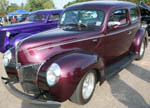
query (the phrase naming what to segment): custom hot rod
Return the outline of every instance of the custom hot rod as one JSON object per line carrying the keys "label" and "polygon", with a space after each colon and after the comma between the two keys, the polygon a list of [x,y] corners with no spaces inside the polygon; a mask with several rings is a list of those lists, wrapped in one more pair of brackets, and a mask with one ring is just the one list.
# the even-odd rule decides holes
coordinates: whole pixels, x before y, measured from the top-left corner
{"label": "custom hot rod", "polygon": [[[6,87],[11,93],[20,98],[31,103],[42,104],[58,104],[67,100],[68,99],[73,102],[79,104],[86,104],[91,98],[95,88],[96,83],[102,84],[103,82],[111,76],[120,71],[128,64],[134,60],[140,60],[144,55],[145,49],[148,45],[147,38],[148,35],[145,29],[141,27],[141,15],[140,11],[139,6],[133,3],[120,1],[112,1],[107,2],[103,1],[95,1],[91,2],[88,2],[76,4],[66,8],[61,18],[59,28],[35,34],[25,39],[18,43],[15,47],[10,49],[4,54],[4,58],[3,62],[8,76],[8,78],[2,77],[2,81]],[[16,83],[20,84],[23,90],[16,88]]]}
{"label": "custom hot rod", "polygon": [[7,50],[12,47],[13,47],[21,40],[32,35],[33,34],[37,33],[51,29],[53,29],[57,27],[58,25],[60,15],[61,17],[62,10],[54,9],[56,10],[41,10],[33,12],[28,16],[26,21],[21,23],[13,24],[6,26],[0,27],[0,52],[4,53]]}

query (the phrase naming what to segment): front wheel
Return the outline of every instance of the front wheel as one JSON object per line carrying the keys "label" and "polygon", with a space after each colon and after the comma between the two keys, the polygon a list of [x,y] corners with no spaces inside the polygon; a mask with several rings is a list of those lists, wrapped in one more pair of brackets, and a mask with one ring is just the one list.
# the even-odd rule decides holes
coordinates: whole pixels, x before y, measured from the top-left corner
{"label": "front wheel", "polygon": [[136,59],[137,60],[141,60],[143,57],[145,52],[145,48],[146,44],[145,46],[145,41],[144,38],[141,44],[139,53]]}
{"label": "front wheel", "polygon": [[94,71],[89,71],[82,79],[78,85],[72,96],[71,95],[70,100],[74,103],[82,105],[87,103],[91,98],[95,89],[96,81],[96,72]]}

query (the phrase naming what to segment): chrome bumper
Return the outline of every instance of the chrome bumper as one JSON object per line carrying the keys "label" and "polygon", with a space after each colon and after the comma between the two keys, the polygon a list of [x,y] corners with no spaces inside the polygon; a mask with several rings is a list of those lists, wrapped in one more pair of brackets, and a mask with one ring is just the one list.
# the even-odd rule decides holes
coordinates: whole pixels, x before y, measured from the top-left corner
{"label": "chrome bumper", "polygon": [[2,77],[1,79],[3,84],[7,89],[10,93],[19,98],[29,103],[36,104],[51,104],[60,105],[60,103],[56,101],[49,100],[39,99],[38,97],[32,96],[29,95],[22,92],[18,89],[13,86],[15,84],[19,82],[15,81],[14,81],[7,78]]}

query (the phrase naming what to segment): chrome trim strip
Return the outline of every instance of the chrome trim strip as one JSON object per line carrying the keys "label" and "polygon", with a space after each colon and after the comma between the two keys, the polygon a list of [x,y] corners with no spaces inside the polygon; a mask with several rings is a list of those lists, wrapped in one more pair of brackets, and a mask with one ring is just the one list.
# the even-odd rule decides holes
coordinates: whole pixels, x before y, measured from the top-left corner
{"label": "chrome trim strip", "polygon": [[49,45],[41,47],[42,48],[33,48],[37,50],[42,50],[47,49],[53,47],[64,45],[68,44],[73,43],[84,41],[92,39],[95,39],[101,37],[105,37],[109,36],[123,32],[130,30],[136,27],[137,26],[139,26],[141,24],[129,27],[128,28],[121,31],[113,32],[107,35],[98,35],[88,38],[78,40],[70,41],[71,42],[60,43],[52,45],[49,46]]}
{"label": "chrome trim strip", "polygon": [[[132,29],[138,26],[140,26],[140,24],[137,25],[131,26],[127,28],[120,31],[109,33],[111,34],[106,35],[102,34],[103,35],[98,35],[88,38],[77,40],[72,41],[63,43],[59,43],[57,44],[44,46],[40,48],[39,47],[37,48],[33,48],[40,51],[41,50],[47,49],[53,47],[64,45],[72,43],[84,41],[92,39],[96,39],[96,38],[109,36],[119,33],[127,31]],[[18,49],[20,45],[21,45],[23,41],[29,38],[31,37],[29,37],[27,38],[26,38],[20,41],[17,46],[16,49],[16,63],[18,63]]]}

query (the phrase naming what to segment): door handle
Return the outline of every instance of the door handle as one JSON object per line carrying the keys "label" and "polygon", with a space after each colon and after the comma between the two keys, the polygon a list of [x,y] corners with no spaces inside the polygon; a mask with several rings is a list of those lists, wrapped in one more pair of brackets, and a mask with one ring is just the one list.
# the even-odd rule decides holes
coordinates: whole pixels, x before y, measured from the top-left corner
{"label": "door handle", "polygon": [[94,42],[95,42],[99,41],[96,39],[91,40]]}
{"label": "door handle", "polygon": [[132,33],[132,31],[130,31],[129,30],[128,35],[131,35]]}

